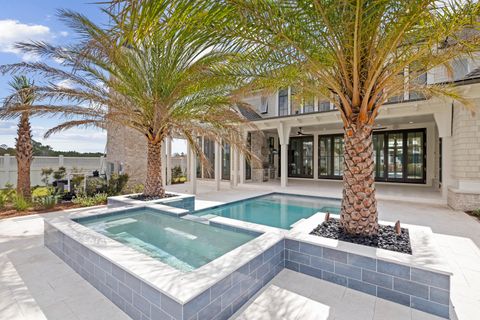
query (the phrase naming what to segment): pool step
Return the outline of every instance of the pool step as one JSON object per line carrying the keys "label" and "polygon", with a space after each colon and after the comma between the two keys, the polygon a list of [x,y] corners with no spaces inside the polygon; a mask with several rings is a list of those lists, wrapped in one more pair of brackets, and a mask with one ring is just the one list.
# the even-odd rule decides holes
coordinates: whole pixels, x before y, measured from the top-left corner
{"label": "pool step", "polygon": [[208,219],[203,216],[197,216],[188,214],[180,218],[184,219],[201,223],[205,224],[209,224],[209,219]]}

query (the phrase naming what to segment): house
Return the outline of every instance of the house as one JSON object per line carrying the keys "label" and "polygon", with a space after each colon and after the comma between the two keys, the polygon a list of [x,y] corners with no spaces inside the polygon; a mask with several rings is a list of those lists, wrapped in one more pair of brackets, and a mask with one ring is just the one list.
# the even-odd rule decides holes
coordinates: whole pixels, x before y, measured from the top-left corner
{"label": "house", "polygon": [[[452,208],[460,210],[471,210],[480,206],[480,59],[464,58],[453,63],[453,75],[443,67],[438,67],[421,76],[418,80],[431,84],[451,82],[467,97],[473,101],[476,114],[450,99],[428,98],[418,93],[405,90],[403,94],[391,99],[383,106],[377,119],[374,134],[375,177],[377,184],[400,184],[404,186],[421,186],[435,190]],[[215,179],[218,187],[221,180],[230,180],[234,186],[240,183],[260,183],[270,180],[279,181],[281,187],[286,187],[291,180],[305,180],[321,181],[342,179],[343,156],[343,132],[340,116],[331,103],[318,98],[304,101],[295,98],[295,89],[286,88],[270,95],[253,95],[245,99],[253,108],[238,110],[257,127],[258,131],[244,133],[252,151],[261,161],[249,163],[245,157],[226,145],[221,145],[200,137],[204,152],[212,165],[213,171],[203,167],[189,151],[188,158],[189,177],[194,192],[197,179]],[[141,181],[145,178],[146,164],[146,147],[143,137],[123,127],[112,127],[108,129],[107,160],[115,170],[123,170]],[[170,170],[166,170],[165,181],[169,181]],[[164,148],[171,149],[171,141],[167,141]],[[170,161],[166,155],[167,168]]]}

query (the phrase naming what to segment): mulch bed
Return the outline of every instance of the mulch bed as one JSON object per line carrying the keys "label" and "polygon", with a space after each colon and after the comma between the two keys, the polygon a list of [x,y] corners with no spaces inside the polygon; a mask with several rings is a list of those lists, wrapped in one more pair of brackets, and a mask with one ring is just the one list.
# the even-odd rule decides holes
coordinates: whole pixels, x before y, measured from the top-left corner
{"label": "mulch bed", "polygon": [[401,228],[401,234],[397,235],[393,226],[380,225],[378,233],[376,236],[364,237],[357,236],[345,233],[340,225],[339,219],[331,219],[317,226],[310,234],[339,240],[353,243],[363,245],[384,249],[403,253],[412,254],[412,253],[408,229]]}
{"label": "mulch bed", "polygon": [[0,219],[12,218],[13,217],[25,216],[35,214],[40,214],[58,211],[61,211],[69,209],[80,208],[80,206],[75,204],[71,202],[64,202],[66,203],[61,203],[57,204],[54,208],[48,209],[39,209],[31,208],[25,211],[17,211],[13,208],[9,207],[1,209],[0,210]]}
{"label": "mulch bed", "polygon": [[174,197],[178,196],[179,195],[164,193],[166,194],[162,197],[161,197],[155,196],[157,197],[143,195],[143,194],[131,196],[129,198],[136,200],[143,201],[152,201],[157,200]]}

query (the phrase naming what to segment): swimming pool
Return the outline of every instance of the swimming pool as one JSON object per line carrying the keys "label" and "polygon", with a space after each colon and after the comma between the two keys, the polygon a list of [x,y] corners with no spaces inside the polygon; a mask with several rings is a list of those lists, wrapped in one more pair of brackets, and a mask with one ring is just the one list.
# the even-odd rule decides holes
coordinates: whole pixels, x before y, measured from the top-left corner
{"label": "swimming pool", "polygon": [[194,215],[210,218],[216,216],[220,216],[250,222],[279,228],[286,229],[290,229],[292,225],[301,219],[307,218],[318,212],[340,213],[340,200],[334,199],[309,196],[301,196],[289,194],[275,193],[263,196],[248,199],[195,212]]}
{"label": "swimming pool", "polygon": [[92,216],[84,218],[75,219],[75,221],[99,233],[124,244],[165,263],[179,270],[187,272],[198,268],[253,239],[255,235],[216,227],[170,216],[148,208],[141,208],[112,214]]}

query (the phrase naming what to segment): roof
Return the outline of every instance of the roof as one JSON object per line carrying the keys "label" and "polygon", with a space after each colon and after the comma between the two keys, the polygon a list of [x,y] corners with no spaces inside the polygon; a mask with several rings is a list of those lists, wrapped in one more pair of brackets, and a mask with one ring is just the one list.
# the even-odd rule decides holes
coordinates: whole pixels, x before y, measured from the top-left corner
{"label": "roof", "polygon": [[249,107],[245,106],[238,106],[238,109],[241,114],[248,120],[256,120],[263,119],[256,111]]}
{"label": "roof", "polygon": [[480,67],[478,67],[466,75],[465,76],[463,79],[464,80],[470,80],[480,78]]}

